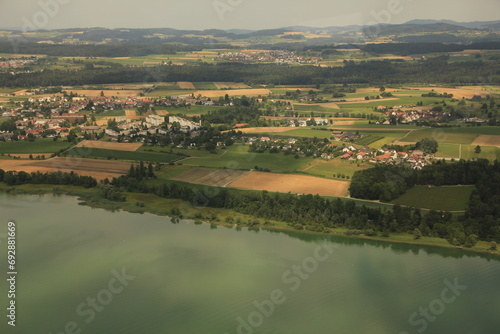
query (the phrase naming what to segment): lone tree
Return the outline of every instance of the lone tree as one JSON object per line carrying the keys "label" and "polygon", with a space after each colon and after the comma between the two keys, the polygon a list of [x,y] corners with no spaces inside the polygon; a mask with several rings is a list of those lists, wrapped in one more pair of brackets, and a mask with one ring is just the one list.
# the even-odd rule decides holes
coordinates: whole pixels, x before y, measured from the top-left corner
{"label": "lone tree", "polygon": [[421,231],[417,228],[415,228],[413,232],[413,235],[415,240],[419,239],[423,236]]}
{"label": "lone tree", "polygon": [[481,149],[480,145],[477,145],[475,148],[475,153],[477,154],[481,153]]}

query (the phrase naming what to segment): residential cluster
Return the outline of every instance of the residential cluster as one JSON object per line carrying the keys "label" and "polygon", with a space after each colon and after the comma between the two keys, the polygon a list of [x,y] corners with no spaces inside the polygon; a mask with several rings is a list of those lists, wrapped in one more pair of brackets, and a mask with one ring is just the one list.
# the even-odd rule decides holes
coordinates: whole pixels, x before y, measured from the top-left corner
{"label": "residential cluster", "polygon": [[426,110],[407,110],[405,111],[401,110],[402,106],[394,106],[389,109],[384,106],[378,106],[377,109],[380,110],[388,110],[384,112],[386,119],[381,123],[386,125],[391,124],[407,124],[412,123],[419,120],[436,121],[442,121],[447,116],[445,112],[440,111]]}
{"label": "residential cluster", "polygon": [[31,64],[35,63],[38,59],[38,57],[34,56],[30,56],[32,57],[9,58],[0,58],[0,68],[7,68],[5,69],[13,68],[17,68],[25,66]]}
{"label": "residential cluster", "polygon": [[[201,123],[192,121],[176,116],[169,116],[169,124],[163,127],[167,117],[153,113],[155,106],[184,106],[189,98],[177,98],[151,99],[140,97],[132,97],[124,98],[100,96],[96,97],[82,97],[70,95],[55,94],[50,96],[30,97],[27,102],[20,102],[14,107],[0,106],[0,116],[12,119],[16,127],[0,131],[0,139],[7,140],[25,140],[43,137],[51,138],[58,137],[67,137],[72,129],[79,128],[79,135],[89,139],[94,139],[101,133],[105,133],[113,139],[123,141],[130,141],[136,136],[151,134],[166,134],[169,126],[175,124],[177,130],[184,133],[201,128]],[[100,119],[95,119],[100,113],[122,109],[131,116],[107,116]],[[113,122],[110,128],[109,120]],[[138,112],[143,115],[136,116]]]}
{"label": "residential cluster", "polygon": [[213,59],[216,61],[220,61],[243,62],[247,63],[250,62],[265,62],[284,63],[307,64],[317,64],[322,58],[315,57],[305,58],[307,57],[298,56],[295,52],[276,50],[278,51],[269,51],[253,53],[233,52],[227,52],[219,54],[218,56]]}

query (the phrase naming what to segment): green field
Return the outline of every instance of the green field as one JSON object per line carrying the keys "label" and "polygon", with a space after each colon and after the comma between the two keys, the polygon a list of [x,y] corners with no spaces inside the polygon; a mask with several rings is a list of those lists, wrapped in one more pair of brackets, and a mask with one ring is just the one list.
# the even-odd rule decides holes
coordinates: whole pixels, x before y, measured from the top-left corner
{"label": "green field", "polygon": [[471,145],[461,145],[461,158],[467,160],[474,158],[482,158],[487,159],[491,162],[495,160],[500,160],[500,148],[496,147],[486,146],[481,146],[481,153],[475,153],[475,146]]}
{"label": "green field", "polygon": [[172,166],[168,165],[169,166],[163,166],[159,172],[156,172],[157,177],[154,181],[150,181],[151,184],[156,184],[158,180],[159,181],[167,181],[174,177],[178,176],[188,171],[197,168],[195,167],[183,165],[176,165]]}
{"label": "green field", "polygon": [[201,90],[216,90],[217,88],[213,82],[193,82],[193,86],[194,85],[196,89]]}
{"label": "green field", "polygon": [[54,153],[62,149],[67,148],[74,144],[64,141],[60,140],[55,142],[53,139],[38,139],[32,142],[28,141],[20,141],[0,142],[0,153],[15,153],[24,154],[31,153]]}
{"label": "green field", "polygon": [[337,120],[343,120],[341,119],[334,118],[334,123],[332,128],[337,129],[343,130],[350,129],[355,130],[360,128],[373,130],[378,131],[390,130],[386,132],[390,132],[399,130],[403,131],[405,130],[410,131],[408,130],[420,129],[417,126],[409,124],[390,125],[376,124],[369,124],[367,120],[355,120],[355,125],[336,125],[335,122]]}
{"label": "green field", "polygon": [[396,138],[385,137],[384,138],[374,142],[369,145],[372,148],[378,149],[383,147],[384,146],[388,144],[391,144],[395,139]]}
{"label": "green field", "polygon": [[175,148],[156,146],[147,146],[143,145],[135,152],[147,152],[151,150],[155,152],[174,154],[181,155],[186,155],[192,157],[196,157],[207,158],[217,156],[225,151],[220,150],[216,150],[216,154],[211,153],[211,152],[204,149],[189,149]]}
{"label": "green field", "polygon": [[[368,137],[362,138],[355,143],[361,145],[367,145],[373,148],[380,148],[385,145],[397,140],[407,135],[408,131],[403,129],[395,131],[389,131],[382,129],[380,131],[374,130],[360,130],[359,133]],[[375,138],[377,140],[371,140]]]}
{"label": "green field", "polygon": [[[386,137],[398,139],[406,136],[409,132],[408,130],[402,129],[396,129],[392,131],[388,130],[380,129],[381,130],[375,129],[371,130],[359,130],[360,135],[373,135],[382,137]],[[353,129],[351,132],[355,131]]]}
{"label": "green field", "polygon": [[475,188],[475,186],[444,186],[427,188],[427,186],[415,186],[404,194],[390,203],[421,208],[448,211],[462,211],[466,209],[472,192]]}
{"label": "green field", "polygon": [[3,87],[1,88],[0,89],[0,93],[13,93],[20,90],[19,88],[9,88]]}
{"label": "green field", "polygon": [[463,127],[455,128],[446,128],[442,129],[443,132],[448,133],[468,134],[485,135],[500,135],[500,129],[499,127],[489,126],[461,126]]}
{"label": "green field", "polygon": [[153,91],[146,93],[145,96],[162,97],[170,96],[189,95],[196,92],[196,90],[181,90],[177,88],[175,89],[163,89],[159,88],[161,89],[156,89]]}
{"label": "green field", "polygon": [[356,144],[366,146],[364,145],[369,145],[376,142],[384,139],[386,137],[374,135],[369,135],[356,141]]}
{"label": "green field", "polygon": [[[93,114],[94,115],[96,119],[101,119],[105,117],[112,117],[125,116],[125,111],[122,109],[118,109],[120,110],[108,110],[98,114]],[[84,112],[86,113],[91,114],[93,113],[88,112]]]}
{"label": "green field", "polygon": [[[345,109],[354,108],[359,108],[370,109],[377,106],[385,106],[404,105],[402,106],[416,105],[419,101],[423,102],[423,105],[429,105],[435,102],[442,102],[443,98],[437,98],[421,97],[421,94],[416,94],[413,96],[395,96],[390,99],[380,99],[370,100],[370,102],[363,103],[357,102],[343,102],[338,105]],[[367,93],[364,95],[370,96],[375,95],[375,93]],[[347,98],[351,97],[348,93],[346,97]],[[443,99],[448,101],[449,99]]]}
{"label": "green field", "polygon": [[326,112],[332,112],[330,113],[338,112],[341,110],[340,109],[324,107],[324,106],[312,104],[310,105],[302,105],[294,104],[294,111],[301,112],[301,111],[305,111]]}
{"label": "green field", "polygon": [[451,158],[459,158],[460,150],[460,145],[458,144],[443,143],[439,143],[438,146],[438,151],[434,154],[436,157]]}
{"label": "green field", "polygon": [[332,137],[332,134],[330,130],[327,131],[308,128],[303,128],[295,129],[291,128],[292,130],[284,132],[278,133],[269,133],[270,136],[276,136],[283,135],[287,136],[304,137],[309,137],[314,138],[312,137],[323,138],[328,138]]}
{"label": "green field", "polygon": [[339,173],[351,177],[356,171],[369,168],[372,166],[367,163],[361,164],[358,166],[357,162],[351,161],[342,160],[339,158],[331,160],[316,159],[305,166],[300,170],[306,173],[311,175],[329,178],[333,178],[337,179],[336,173]]}
{"label": "green field", "polygon": [[92,157],[108,159],[125,160],[167,163],[175,161],[181,159],[182,157],[178,155],[166,153],[154,152],[147,152],[135,151],[133,152],[127,151],[100,149],[93,148],[88,150],[80,148],[73,148],[67,154],[71,156],[88,157]]}
{"label": "green field", "polygon": [[256,166],[268,168],[273,172],[292,172],[298,170],[306,164],[312,161],[312,158],[303,158],[295,159],[292,155],[286,156],[283,154],[259,153],[252,153],[248,152],[248,146],[242,145],[233,145],[221,154],[210,157],[195,157],[182,160],[182,163],[186,165],[200,166],[216,168],[243,169],[252,169]]}
{"label": "green field", "polygon": [[478,134],[472,133],[468,133],[452,132],[446,129],[435,128],[437,129],[429,129],[415,130],[410,133],[405,137],[401,139],[401,141],[408,142],[418,142],[424,138],[428,138],[435,139],[439,143],[464,144],[468,145],[474,141]]}

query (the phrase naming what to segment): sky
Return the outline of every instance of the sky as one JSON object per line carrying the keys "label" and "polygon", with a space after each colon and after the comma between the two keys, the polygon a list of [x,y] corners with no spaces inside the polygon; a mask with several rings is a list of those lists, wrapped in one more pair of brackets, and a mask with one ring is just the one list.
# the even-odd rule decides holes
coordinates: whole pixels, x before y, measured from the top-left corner
{"label": "sky", "polygon": [[340,0],[170,0],[0,0],[0,27],[52,29],[90,27],[123,28],[169,28],[199,30],[210,29],[246,29],[257,30],[301,25],[316,27],[358,25],[371,25],[381,23],[399,24],[414,19],[448,19],[462,22],[500,20],[500,0]]}

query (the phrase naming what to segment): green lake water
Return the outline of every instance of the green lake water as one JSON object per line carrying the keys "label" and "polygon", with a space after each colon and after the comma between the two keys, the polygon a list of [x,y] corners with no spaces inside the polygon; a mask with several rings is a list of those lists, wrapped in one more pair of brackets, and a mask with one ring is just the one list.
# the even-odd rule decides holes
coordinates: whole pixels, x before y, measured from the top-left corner
{"label": "green lake water", "polygon": [[[46,195],[42,196],[14,196],[0,193],[0,296],[1,314],[0,333],[41,334],[79,333],[98,334],[324,334],[372,334],[441,333],[494,334],[500,332],[500,263],[497,258],[455,250],[362,240],[352,238],[265,231],[250,231],[245,228],[212,227],[208,224],[196,225],[190,220],[173,225],[168,217],[107,211],[79,205],[75,197]],[[16,327],[7,325],[7,224],[10,219],[16,221],[17,235]]]}

